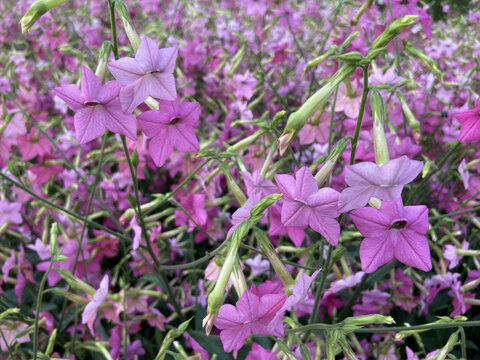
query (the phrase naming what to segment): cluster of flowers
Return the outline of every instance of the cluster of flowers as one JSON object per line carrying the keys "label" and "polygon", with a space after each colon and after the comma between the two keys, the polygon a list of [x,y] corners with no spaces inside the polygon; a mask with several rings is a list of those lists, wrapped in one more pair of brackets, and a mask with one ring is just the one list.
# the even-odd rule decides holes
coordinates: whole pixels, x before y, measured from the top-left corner
{"label": "cluster of flowers", "polygon": [[[112,359],[157,358],[177,352],[176,357],[198,352],[203,360],[222,350],[247,359],[334,357],[341,350],[347,358],[410,359],[446,354],[454,349],[458,333],[440,340],[417,336],[417,331],[354,335],[361,326],[397,322],[424,323],[478,315],[480,275],[479,206],[480,171],[477,142],[480,138],[478,55],[480,47],[469,35],[477,30],[480,17],[474,10],[433,25],[426,8],[414,1],[389,0],[387,7],[371,2],[343,7],[335,2],[250,1],[188,2],[130,1],[127,8],[121,0],[70,1],[53,9],[61,1],[41,0],[43,13],[32,15],[29,1],[2,2],[0,11],[16,15],[2,19],[0,85],[2,103],[0,125],[0,268],[0,349],[12,358],[26,359],[33,358],[87,358],[97,351]],[[22,36],[17,21],[26,13],[21,23],[33,31]],[[318,324],[319,334],[301,326]],[[473,329],[466,333],[473,339],[479,330]],[[285,126],[284,112],[291,112]]]}

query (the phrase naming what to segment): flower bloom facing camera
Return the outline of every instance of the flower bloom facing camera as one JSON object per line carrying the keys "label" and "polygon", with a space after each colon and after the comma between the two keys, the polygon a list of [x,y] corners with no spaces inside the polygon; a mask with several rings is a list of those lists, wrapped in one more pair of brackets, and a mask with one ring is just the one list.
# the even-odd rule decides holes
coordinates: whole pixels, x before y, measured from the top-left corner
{"label": "flower bloom facing camera", "polygon": [[365,237],[360,246],[360,255],[362,270],[368,273],[372,273],[381,266],[389,262],[395,258],[405,264],[428,272],[432,267],[429,246],[425,235],[429,228],[428,219],[428,209],[425,205],[404,207],[401,199],[393,202],[383,201],[380,209],[366,207],[352,211],[350,215],[361,234]]}

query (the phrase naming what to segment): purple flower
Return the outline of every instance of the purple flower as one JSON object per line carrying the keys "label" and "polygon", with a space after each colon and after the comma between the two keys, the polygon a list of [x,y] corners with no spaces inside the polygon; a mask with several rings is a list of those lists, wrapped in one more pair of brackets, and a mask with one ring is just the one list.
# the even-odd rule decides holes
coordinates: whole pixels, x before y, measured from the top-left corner
{"label": "purple flower", "polygon": [[194,126],[198,123],[199,117],[199,104],[191,102],[184,102],[180,104],[176,101],[159,101],[159,110],[147,111],[137,117],[141,130],[147,137],[151,138],[148,148],[149,153],[157,166],[162,166],[171,154],[174,148],[182,152],[197,152],[199,149],[199,144],[194,131]]}
{"label": "purple flower", "polygon": [[107,129],[115,133],[123,134],[133,140],[136,140],[136,127],[135,116],[126,114],[122,110],[119,99],[119,94],[121,86],[119,82],[115,81],[111,81],[102,86],[100,78],[95,75],[91,70],[84,66],[82,76],[81,91],[76,85],[72,84],[58,87],[54,91],[55,95],[59,96],[75,112],[74,123],[77,139],[81,145],[103,135]]}
{"label": "purple flower", "polygon": [[173,73],[177,54],[177,48],[167,48],[159,49],[155,41],[147,37],[143,37],[134,58],[125,57],[108,64],[108,68],[115,78],[124,86],[120,92],[120,101],[124,110],[130,113],[139,105],[150,96],[163,100],[175,100],[177,96]]}
{"label": "purple flower", "polygon": [[109,278],[106,274],[101,281],[99,288],[94,295],[92,300],[87,304],[82,314],[82,325],[87,323],[90,330],[93,335],[95,333],[93,329],[93,324],[96,318],[97,312],[99,308],[107,299],[109,283]]}
{"label": "purple flower", "polygon": [[315,179],[306,166],[296,172],[295,177],[286,174],[276,175],[275,179],[281,192],[285,195],[283,199],[281,218],[283,225],[289,227],[293,226],[304,229],[308,226],[323,235],[329,243],[335,246],[338,242],[340,231],[340,225],[335,219],[339,214],[337,207],[339,193],[329,187],[320,189],[319,190]]}
{"label": "purple flower", "polygon": [[363,208],[352,211],[350,215],[361,234],[365,237],[360,246],[360,255],[362,270],[368,273],[372,273],[381,266],[389,262],[395,258],[401,262],[424,271],[429,271],[432,267],[429,246],[425,235],[429,228],[428,219],[428,210],[426,206],[403,206],[401,199],[394,202],[383,201],[380,210],[368,207]]}
{"label": "purple flower", "polygon": [[397,200],[400,196],[404,185],[414,180],[423,167],[423,163],[420,161],[410,160],[407,156],[403,156],[397,159],[391,160],[380,166],[372,162],[364,162],[346,167],[345,176],[345,182],[350,186],[341,192],[339,199],[338,206],[339,212],[347,212],[353,209],[362,207],[369,201],[371,197],[376,197],[382,200],[391,201]]}
{"label": "purple flower", "polygon": [[479,98],[474,109],[463,112],[457,113],[455,115],[456,119],[461,123],[461,128],[459,138],[459,142],[470,142],[475,141],[480,139],[480,98]]}

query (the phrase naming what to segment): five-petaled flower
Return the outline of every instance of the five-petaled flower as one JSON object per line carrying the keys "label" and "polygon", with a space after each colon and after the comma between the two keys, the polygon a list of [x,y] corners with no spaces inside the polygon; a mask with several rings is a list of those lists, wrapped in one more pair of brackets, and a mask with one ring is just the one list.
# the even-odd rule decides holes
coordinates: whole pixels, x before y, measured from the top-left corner
{"label": "five-petaled flower", "polygon": [[457,113],[455,115],[456,119],[461,123],[461,128],[459,138],[460,142],[476,141],[480,139],[480,98],[479,98],[474,109],[463,112]]}
{"label": "five-petaled flower", "polygon": [[371,273],[381,266],[389,262],[395,258],[401,262],[424,271],[429,271],[432,267],[429,246],[425,235],[429,228],[428,219],[428,209],[425,205],[404,207],[401,199],[393,202],[383,201],[380,210],[369,207],[357,209],[351,212],[350,216],[360,232],[365,237],[360,246],[360,258],[363,272]]}
{"label": "five-petaled flower", "polygon": [[327,187],[318,189],[317,182],[306,166],[296,172],[295,177],[287,174],[275,175],[275,179],[280,190],[284,194],[281,217],[281,220],[284,226],[294,226],[304,229],[309,226],[314,230],[323,235],[330,244],[336,246],[338,242],[340,231],[340,225],[335,219],[339,214],[337,207],[339,193],[335,190]]}
{"label": "five-petaled flower", "polygon": [[134,58],[129,57],[125,57],[108,64],[108,68],[115,78],[124,86],[120,92],[120,101],[124,110],[130,113],[151,95],[155,99],[174,101],[177,97],[175,81],[173,74],[177,53],[177,49],[173,47],[159,49],[157,43],[148,37],[143,37]]}
{"label": "five-petaled flower", "polygon": [[122,85],[116,81],[110,81],[102,86],[100,78],[94,74],[91,70],[83,65],[81,89],[73,84],[61,86],[54,90],[54,94],[60,97],[75,112],[74,123],[77,139],[81,145],[99,137],[104,134],[107,129],[113,132],[125,135],[131,139],[136,141],[136,127],[135,116],[124,113],[119,100],[119,93]]}
{"label": "five-petaled flower", "polygon": [[157,166],[162,166],[166,161],[174,149],[183,152],[199,152],[199,144],[194,131],[194,126],[198,123],[199,117],[199,104],[191,102],[184,102],[180,104],[176,101],[159,101],[159,110],[146,111],[137,117],[140,128],[147,137],[151,138],[148,149],[151,156]]}

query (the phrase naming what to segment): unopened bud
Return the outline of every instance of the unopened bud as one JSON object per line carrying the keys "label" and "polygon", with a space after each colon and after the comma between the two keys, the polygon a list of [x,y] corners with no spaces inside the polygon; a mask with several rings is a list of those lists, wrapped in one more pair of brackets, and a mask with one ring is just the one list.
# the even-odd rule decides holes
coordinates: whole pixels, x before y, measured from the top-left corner
{"label": "unopened bud", "polygon": [[371,315],[366,315],[353,317],[349,317],[342,321],[342,330],[344,334],[354,331],[360,326],[372,324],[394,324],[395,322],[393,318],[389,316],[386,316],[378,314],[369,314]]}
{"label": "unopened bud", "polygon": [[20,20],[19,22],[22,28],[22,33],[29,32],[34,23],[44,14],[52,8],[62,4],[68,0],[36,0],[30,7],[25,14]]}
{"label": "unopened bud", "polygon": [[119,16],[122,21],[126,34],[134,51],[136,52],[140,44],[140,39],[137,32],[134,28],[127,8],[123,1],[124,0],[115,0],[115,9]]}
{"label": "unopened bud", "polygon": [[389,25],[381,35],[376,38],[371,47],[371,49],[367,55],[368,58],[372,60],[375,58],[370,56],[372,51],[382,48],[386,47],[390,41],[400,34],[401,31],[413,24],[418,17],[417,15],[407,15],[403,17],[396,20]]}
{"label": "unopened bud", "polygon": [[303,127],[309,117],[313,115],[316,111],[324,105],[333,91],[343,80],[352,75],[356,68],[356,65],[350,64],[346,64],[335,73],[323,87],[314,94],[295,112],[290,115],[286,127],[279,140],[279,150],[282,155],[293,138]]}
{"label": "unopened bud", "polygon": [[373,119],[373,137],[375,158],[377,165],[381,166],[389,160],[389,152],[384,128],[385,126],[385,118],[386,120],[384,104],[382,97],[376,89],[372,89],[372,94],[370,99],[371,103],[371,107]]}
{"label": "unopened bud", "polygon": [[348,142],[348,138],[343,138],[338,141],[333,148],[325,163],[315,176],[317,183],[318,187],[321,187],[326,180],[332,172],[339,158],[345,150]]}
{"label": "unopened bud", "polygon": [[339,55],[334,58],[344,61],[348,63],[356,64],[360,64],[364,59],[363,55],[360,53],[356,51],[352,51],[354,52],[351,52]]}
{"label": "unopened bud", "polygon": [[255,218],[259,216],[269,207],[282,198],[283,194],[272,194],[261,199],[258,204],[255,205],[250,212],[251,218]]}
{"label": "unopened bud", "polygon": [[58,242],[58,225],[57,223],[53,223],[50,230],[50,253],[52,257],[56,254],[57,250]]}
{"label": "unopened bud", "polygon": [[414,138],[415,141],[418,145],[420,138],[420,122],[416,119],[408,105],[405,99],[401,93],[397,93],[397,96],[401,103],[402,110],[404,115],[408,122]]}
{"label": "unopened bud", "polygon": [[108,40],[103,42],[101,48],[100,47],[99,59],[95,73],[100,79],[102,84],[105,80],[107,65],[111,49],[112,49],[112,43]]}

